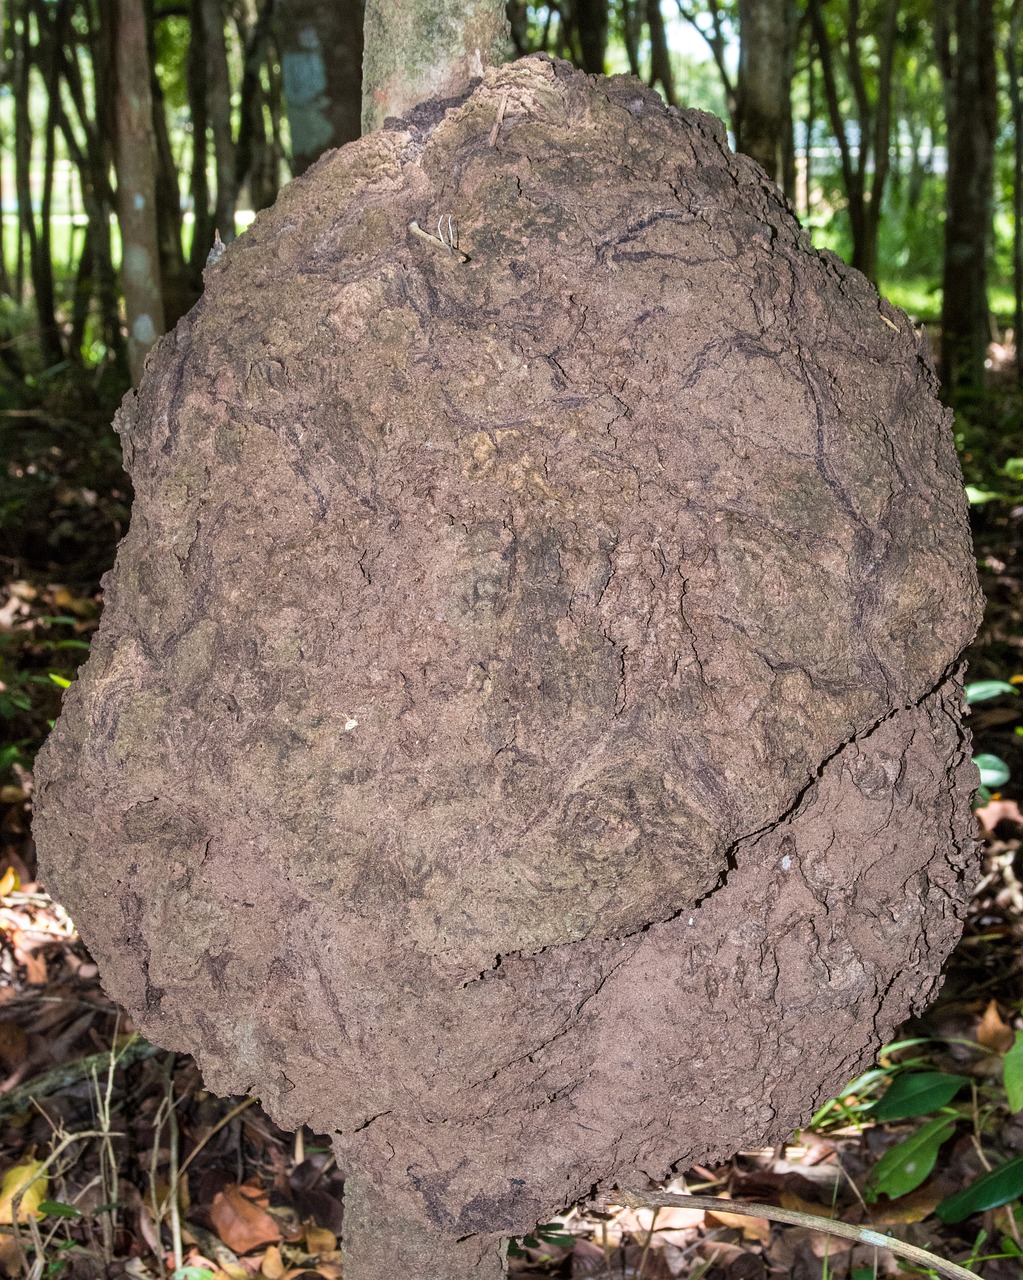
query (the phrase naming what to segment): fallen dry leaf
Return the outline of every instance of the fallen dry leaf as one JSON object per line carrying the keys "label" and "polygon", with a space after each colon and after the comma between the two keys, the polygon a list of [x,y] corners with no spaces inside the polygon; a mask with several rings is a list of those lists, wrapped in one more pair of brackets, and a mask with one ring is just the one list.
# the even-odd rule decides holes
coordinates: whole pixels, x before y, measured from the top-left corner
{"label": "fallen dry leaf", "polygon": [[332,1253],[338,1248],[337,1237],[327,1229],[311,1224],[306,1227],[305,1232],[306,1249],[310,1255],[317,1256]]}
{"label": "fallen dry leaf", "polygon": [[27,1054],[28,1044],[28,1038],[26,1033],[18,1023],[8,1019],[0,1019],[0,1060],[9,1071],[22,1064]]}
{"label": "fallen dry leaf", "polygon": [[32,936],[19,929],[15,929],[9,934],[15,959],[25,970],[27,984],[40,985],[47,983],[48,973],[45,957],[39,953],[39,949],[47,944],[49,940]]}
{"label": "fallen dry leaf", "polygon": [[22,1268],[22,1255],[17,1242],[13,1236],[2,1236],[0,1240],[0,1268],[7,1277],[14,1277],[20,1275]]}
{"label": "fallen dry leaf", "polygon": [[286,1269],[279,1248],[271,1245],[266,1251],[261,1264],[261,1273],[269,1280],[280,1280]]}
{"label": "fallen dry leaf", "polygon": [[281,1237],[280,1229],[274,1220],[265,1210],[248,1198],[243,1189],[236,1184],[232,1184],[216,1194],[210,1208],[210,1219],[213,1227],[220,1239],[237,1254],[244,1254],[263,1246],[278,1243]]}
{"label": "fallen dry leaf", "polygon": [[769,1222],[766,1218],[752,1217],[716,1210],[706,1212],[707,1225],[722,1225],[741,1232],[745,1239],[756,1240],[765,1244],[769,1243],[771,1236],[771,1227]]}
{"label": "fallen dry leaf", "polygon": [[999,799],[990,801],[975,811],[976,816],[986,833],[993,834],[999,822],[1004,820],[1023,827],[1023,816],[1016,801]]}
{"label": "fallen dry leaf", "polygon": [[885,1226],[920,1222],[929,1216],[940,1202],[957,1187],[940,1181],[936,1181],[932,1184],[926,1184],[907,1194],[883,1204],[879,1203],[870,1206],[870,1218],[872,1226]]}
{"label": "fallen dry leaf", "polygon": [[727,1267],[746,1254],[746,1250],[741,1246],[717,1239],[706,1239],[701,1241],[694,1251],[699,1256],[720,1267]]}
{"label": "fallen dry leaf", "polygon": [[832,1207],[813,1201],[806,1200],[791,1190],[783,1190],[779,1196],[779,1205],[787,1209],[815,1216],[831,1219],[836,1216],[836,1210]]}
{"label": "fallen dry leaf", "polygon": [[980,1044],[999,1054],[1005,1054],[1014,1042],[1014,1032],[1002,1019],[996,1002],[993,998],[988,1004],[976,1032],[977,1039]]}
{"label": "fallen dry leaf", "polygon": [[8,1169],[0,1183],[0,1224],[13,1225],[14,1199],[21,1194],[18,1216],[19,1223],[28,1221],[29,1217],[39,1217],[38,1206],[46,1198],[47,1180],[45,1176],[39,1176],[44,1166],[44,1161],[28,1159]]}

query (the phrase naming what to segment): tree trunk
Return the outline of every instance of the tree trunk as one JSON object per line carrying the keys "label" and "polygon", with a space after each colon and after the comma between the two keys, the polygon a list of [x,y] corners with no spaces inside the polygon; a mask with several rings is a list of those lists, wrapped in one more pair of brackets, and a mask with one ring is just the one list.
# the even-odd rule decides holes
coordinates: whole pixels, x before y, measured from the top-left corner
{"label": "tree trunk", "polygon": [[208,113],[206,67],[207,56],[202,0],[190,0],[190,34],[187,61],[187,83],[192,132],[192,153],[189,185],[193,214],[192,236],[189,254],[189,271],[194,285],[201,284],[202,272],[214,239],[213,213],[210,207],[210,196],[207,166],[208,156]]}
{"label": "tree trunk", "polygon": [[58,0],[51,17],[47,12],[48,6],[38,5],[36,12],[41,37],[47,23],[45,46],[47,105],[44,138],[44,158],[38,242],[38,266],[34,273],[43,352],[50,365],[61,363],[65,357],[64,344],[56,316],[56,305],[53,269],[52,229],[52,201],[55,172],[57,118],[60,90],[60,62],[57,50],[62,47],[68,16],[68,0]]}
{"label": "tree trunk", "polygon": [[235,215],[237,194],[235,145],[232,127],[231,87],[226,46],[224,8],[220,0],[201,0],[206,56],[206,83],[209,119],[213,136],[216,176],[216,197],[214,209],[214,226],[226,244],[236,236]]}
{"label": "tree trunk", "polygon": [[735,128],[737,149],[757,161],[772,180],[783,187],[785,180],[786,132],[791,133],[790,94],[791,72],[791,38],[792,24],[789,0],[739,0],[740,26],[740,51]]}
{"label": "tree trunk", "polygon": [[[995,140],[997,132],[997,86],[993,0],[952,0],[952,26],[939,22],[939,49],[945,74],[947,135],[946,211],[940,372],[946,395],[953,400],[982,387],[989,334],[987,291],[987,261],[991,238]],[[954,53],[950,36],[954,33]]]}
{"label": "tree trunk", "polygon": [[[48,13],[35,11],[41,45],[34,50],[31,41],[31,10],[27,5],[23,13],[21,34],[15,36],[14,62],[15,134],[15,171],[20,233],[28,249],[28,264],[39,327],[39,340],[42,357],[49,366],[63,360],[64,353],[55,315],[54,285],[49,247],[48,217],[44,216],[41,227],[37,226],[31,191],[32,129],[29,103],[33,54],[40,55]],[[43,197],[43,214],[48,215],[49,194],[52,188],[53,154],[53,113],[50,109],[46,121]],[[48,86],[53,84],[52,40],[49,40],[51,62],[45,73]],[[19,260],[19,277],[23,265]]]}
{"label": "tree trunk", "polygon": [[[337,147],[359,136],[362,98],[363,10],[361,0],[279,0],[281,63],[292,144],[292,173],[300,174],[328,148]],[[390,0],[384,0],[385,9],[390,7]]]}
{"label": "tree trunk", "polygon": [[605,0],[576,0],[575,11],[578,32],[582,69],[591,74],[603,74],[606,69],[605,63],[608,32],[608,5]]}
{"label": "tree trunk", "polygon": [[1023,21],[1023,0],[1014,0],[1011,11],[1005,55],[1013,129],[1013,280],[1014,302],[1013,325],[1017,374],[1023,371],[1023,90],[1018,52]]}
{"label": "tree trunk", "polygon": [[[274,0],[262,0],[250,31],[244,32],[239,22],[239,33],[244,50],[244,65],[240,95],[240,119],[236,158],[236,186],[239,191],[247,181],[251,206],[255,211],[268,206],[275,200],[280,184],[279,166],[272,141],[268,138],[264,116],[266,97],[262,81],[262,73],[267,61],[269,32],[274,13]],[[359,96],[356,92],[356,130],[358,126],[358,110]],[[361,77],[361,66],[356,66],[357,77]]]}
{"label": "tree trunk", "polygon": [[146,355],[164,330],[164,307],[161,287],[156,209],[155,148],[153,130],[147,31],[143,0],[110,0],[111,36],[115,76],[117,207],[122,243],[121,276],[128,328],[128,356],[132,382],[139,383]]}
{"label": "tree trunk", "polygon": [[364,133],[381,126],[388,116],[400,116],[425,99],[460,97],[488,65],[502,62],[510,43],[503,5],[492,0],[367,0],[364,29],[365,47],[363,64],[362,125]]}
{"label": "tree trunk", "polygon": [[669,51],[661,7],[661,0],[646,0],[646,15],[650,38],[651,62],[650,83],[653,88],[659,81],[666,101],[671,105],[676,105],[677,100],[674,85]]}

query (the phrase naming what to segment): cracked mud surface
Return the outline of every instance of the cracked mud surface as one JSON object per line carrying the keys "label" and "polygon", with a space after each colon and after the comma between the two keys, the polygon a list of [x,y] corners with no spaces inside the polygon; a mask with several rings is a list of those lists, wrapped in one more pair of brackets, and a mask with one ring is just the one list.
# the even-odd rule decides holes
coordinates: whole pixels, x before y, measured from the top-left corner
{"label": "cracked mud surface", "polygon": [[[757,167],[728,153],[720,123],[699,113],[669,111],[636,81],[592,79],[541,58],[496,69],[446,113],[434,107],[323,158],[208,271],[205,298],[161,345],[117,418],[137,497],[92,655],[38,764],[37,841],[48,881],[73,913],[113,994],[157,1043],[195,1053],[212,1089],[257,1092],[277,1120],[334,1134],[346,1188],[347,1280],[500,1271],[497,1238],[520,1233],[594,1185],[641,1180],[787,1133],[929,995],[956,935],[973,865],[968,798],[975,778],[959,726],[957,661],[979,618],[961,478],[931,369],[909,322],[836,258],[816,253]],[[409,231],[450,217],[466,260]]]}

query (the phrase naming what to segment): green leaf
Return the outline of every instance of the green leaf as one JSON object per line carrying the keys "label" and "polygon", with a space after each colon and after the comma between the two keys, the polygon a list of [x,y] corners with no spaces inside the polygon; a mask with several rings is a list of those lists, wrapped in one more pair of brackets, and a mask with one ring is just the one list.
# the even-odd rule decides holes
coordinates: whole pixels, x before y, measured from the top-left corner
{"label": "green leaf", "polygon": [[1018,696],[1019,690],[1009,682],[998,680],[991,679],[971,682],[965,686],[964,693],[967,704],[972,705],[984,701],[993,699],[1007,693]]}
{"label": "green leaf", "polygon": [[1023,457],[1013,457],[1006,460],[1001,470],[1009,478],[1015,480],[1023,479]]}
{"label": "green leaf", "polygon": [[982,785],[989,788],[1002,786],[1010,779],[1010,771],[1008,766],[1001,758],[989,753],[981,753],[973,757],[973,762],[978,768]]}
{"label": "green leaf", "polygon": [[1000,1167],[984,1175],[961,1191],[943,1200],[934,1211],[944,1223],[957,1223],[974,1213],[1004,1205],[1018,1198],[1023,1192],[1023,1156],[1018,1156]]}
{"label": "green leaf", "polygon": [[980,786],[977,790],[974,796],[973,808],[977,808],[987,804],[992,799],[992,793],[988,787]]}
{"label": "green leaf", "polygon": [[930,1120],[908,1138],[887,1150],[874,1166],[869,1176],[867,1185],[868,1199],[875,1200],[882,1194],[894,1199],[907,1194],[922,1184],[933,1170],[941,1145],[952,1135],[956,1118],[942,1115]]}
{"label": "green leaf", "polygon": [[58,686],[63,689],[69,688],[72,682],[68,679],[55,673],[51,672],[48,674],[51,681]]}
{"label": "green leaf", "polygon": [[1015,1113],[1023,1109],[1023,1031],[1017,1031],[1012,1045],[1003,1058],[1003,1081],[1007,1096],[1010,1111]]}
{"label": "green leaf", "polygon": [[63,1202],[44,1200],[39,1203],[38,1208],[41,1213],[48,1216],[67,1218],[77,1218],[82,1216],[82,1212],[74,1206]]}
{"label": "green leaf", "polygon": [[993,490],[984,489],[971,485],[966,485],[965,489],[968,500],[971,505],[980,505],[999,498],[999,494]]}
{"label": "green leaf", "polygon": [[905,1072],[896,1077],[883,1096],[868,1113],[871,1120],[886,1121],[911,1118],[927,1114],[949,1103],[968,1081],[966,1077],[936,1071]]}

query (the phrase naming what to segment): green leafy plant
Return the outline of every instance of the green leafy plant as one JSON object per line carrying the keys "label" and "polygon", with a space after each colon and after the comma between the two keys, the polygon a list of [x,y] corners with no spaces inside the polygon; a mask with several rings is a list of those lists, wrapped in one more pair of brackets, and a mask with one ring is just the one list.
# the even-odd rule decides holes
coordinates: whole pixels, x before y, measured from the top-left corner
{"label": "green leafy plant", "polygon": [[1019,690],[1016,686],[1008,682],[994,679],[987,679],[968,683],[964,688],[965,701],[968,705],[972,705],[999,697],[1005,694],[1018,696]]}
{"label": "green leafy plant", "polygon": [[925,1123],[909,1137],[890,1148],[873,1167],[867,1180],[866,1197],[869,1201],[876,1201],[882,1194],[894,1199],[912,1192],[929,1177],[934,1168],[940,1148],[954,1132],[957,1115],[942,1114]]}
{"label": "green leafy plant", "polygon": [[552,1248],[571,1248],[575,1243],[575,1236],[565,1231],[562,1222],[555,1221],[537,1227],[534,1232],[523,1238],[509,1240],[508,1255],[514,1257],[526,1257],[526,1250],[542,1251]]}
{"label": "green leafy plant", "polygon": [[925,1115],[947,1105],[969,1081],[967,1077],[936,1071],[914,1071],[898,1075],[878,1102],[871,1107],[869,1113],[871,1119],[880,1122],[913,1118]]}
{"label": "green leafy plant", "polygon": [[935,1213],[945,1223],[957,1223],[975,1213],[1007,1204],[1023,1195],[1023,1156],[1019,1156],[985,1174],[962,1190],[948,1197],[937,1206]]}

